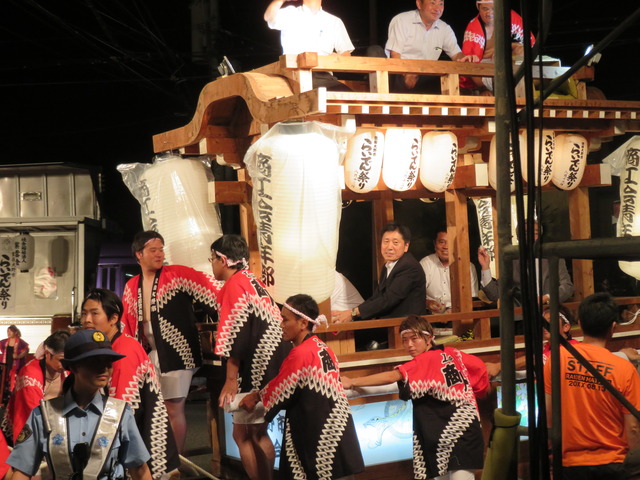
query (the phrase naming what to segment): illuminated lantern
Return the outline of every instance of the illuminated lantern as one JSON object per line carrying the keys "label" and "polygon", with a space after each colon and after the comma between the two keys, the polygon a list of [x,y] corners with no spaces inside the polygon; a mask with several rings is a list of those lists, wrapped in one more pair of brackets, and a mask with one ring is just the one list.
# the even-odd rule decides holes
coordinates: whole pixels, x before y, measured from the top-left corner
{"label": "illuminated lantern", "polygon": [[122,174],[125,183],[140,203],[143,228],[159,232],[164,237],[166,261],[170,264],[185,265],[211,274],[211,268],[207,259],[211,256],[210,245],[223,234],[216,206],[209,203],[208,192],[208,181],[214,181],[208,160],[182,158],[176,155],[168,155],[159,158],[152,164],[135,164],[119,165],[118,169]]}
{"label": "illuminated lantern", "polygon": [[[552,177],[553,161],[555,146],[555,135],[553,130],[542,130],[542,155],[540,158],[540,131],[536,130],[534,134],[534,157],[535,185],[546,185],[550,182]],[[527,168],[528,163],[527,158],[527,135],[521,132],[520,137],[520,152],[522,175],[525,182],[529,183]],[[538,182],[538,170],[541,169],[540,178]]]}
{"label": "illuminated lantern", "polygon": [[380,130],[361,128],[356,131],[355,135],[350,138],[348,143],[347,152],[344,164],[345,170],[345,184],[350,190],[360,193],[366,193],[372,190],[379,182],[382,166],[384,150],[384,134]]}
{"label": "illuminated lantern", "polygon": [[316,122],[278,123],[247,150],[244,161],[253,183],[252,207],[257,229],[262,269],[262,278],[269,291],[278,303],[283,303],[289,296],[302,292],[309,294],[318,302],[326,300],[332,294],[335,278],[334,274],[338,245],[338,235],[341,212],[341,188],[338,174],[339,164],[339,143],[347,135],[346,131],[337,127]]}
{"label": "illuminated lantern", "polygon": [[552,179],[555,186],[563,190],[574,190],[580,183],[584,173],[588,152],[588,142],[583,136],[571,134],[556,135]]}
{"label": "illuminated lantern", "polygon": [[480,242],[483,247],[485,247],[490,257],[490,267],[492,272],[496,273],[495,264],[495,244],[493,218],[493,211],[491,197],[485,197],[483,198],[474,198],[473,200],[476,207],[480,237]]}
{"label": "illuminated lantern", "polygon": [[425,134],[422,140],[422,148],[420,168],[420,178],[421,182],[426,189],[435,192],[444,192],[450,185],[454,181],[458,152],[458,146],[457,137],[452,132],[433,131]]}
{"label": "illuminated lantern", "polygon": [[[617,225],[617,237],[636,236],[640,236],[640,171],[639,167],[640,163],[640,138],[637,137],[628,144],[623,157],[624,162],[620,174],[620,213]],[[620,261],[619,264],[621,270],[627,274],[640,280],[640,261],[628,262],[630,261]]]}
{"label": "illuminated lantern", "polygon": [[[496,141],[496,137],[494,136],[491,141],[490,146],[490,152],[488,170],[489,182],[492,188],[497,189],[497,162]],[[515,192],[515,178],[513,162],[512,149],[510,144],[510,156],[509,160],[510,176],[510,192]]]}
{"label": "illuminated lantern", "polygon": [[384,157],[382,172],[383,181],[388,188],[397,191],[406,191],[413,187],[417,179],[420,159],[421,133],[419,129],[388,129],[385,136]]}
{"label": "illuminated lantern", "polygon": [[15,247],[14,252],[16,269],[22,272],[27,272],[34,266],[35,248],[35,239],[27,232],[23,232],[15,237]]}

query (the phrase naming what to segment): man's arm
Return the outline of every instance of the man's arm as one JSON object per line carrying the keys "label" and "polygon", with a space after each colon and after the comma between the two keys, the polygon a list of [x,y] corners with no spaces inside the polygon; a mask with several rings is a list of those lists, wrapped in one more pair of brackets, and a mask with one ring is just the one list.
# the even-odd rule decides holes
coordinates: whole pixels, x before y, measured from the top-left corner
{"label": "man's arm", "polygon": [[633,414],[628,413],[624,415],[624,425],[625,437],[628,445],[630,449],[640,446],[640,424]]}
{"label": "man's arm", "polygon": [[273,0],[269,5],[266,10],[264,14],[264,20],[270,24],[274,23],[278,12],[282,6],[285,2],[291,0]]}
{"label": "man's arm", "polygon": [[135,467],[129,467],[128,472],[134,480],[152,480],[152,478],[149,467],[148,467],[147,463],[144,463],[139,466]]}
{"label": "man's arm", "polygon": [[560,259],[559,264],[559,301],[563,303],[569,300],[573,296],[574,292],[574,286],[570,275],[567,269],[564,259]]}
{"label": "man's arm", "polygon": [[225,404],[229,404],[233,401],[238,390],[238,375],[240,360],[230,356],[227,360],[226,375],[226,379],[220,394],[219,397],[219,406],[223,408]]}
{"label": "man's arm", "polygon": [[368,299],[362,304],[358,306],[359,316],[363,319],[368,319],[378,317],[385,314],[390,311],[397,305],[410,295],[411,291],[417,288],[423,289],[423,298],[426,291],[424,280],[425,279],[424,272],[417,262],[415,266],[407,263],[400,264],[401,259],[392,272],[390,277],[386,281],[387,288],[382,292],[375,295]]}

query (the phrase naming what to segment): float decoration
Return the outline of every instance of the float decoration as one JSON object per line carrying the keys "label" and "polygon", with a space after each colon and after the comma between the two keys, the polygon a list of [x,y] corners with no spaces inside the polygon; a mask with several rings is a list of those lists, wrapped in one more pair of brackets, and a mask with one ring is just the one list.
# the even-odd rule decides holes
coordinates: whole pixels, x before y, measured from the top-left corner
{"label": "float decoration", "polygon": [[421,182],[426,189],[435,192],[444,192],[454,182],[458,153],[458,143],[456,135],[450,132],[432,131],[425,134],[422,140],[422,148],[420,168],[420,178]]}
{"label": "float decoration", "polygon": [[414,186],[417,179],[420,159],[421,137],[421,133],[419,129],[408,129],[398,128],[387,130],[385,138],[384,157],[382,171],[383,180],[386,186],[391,189],[397,191],[405,191],[410,189]]}
{"label": "float decoration", "polygon": [[588,153],[588,143],[584,136],[571,134],[556,135],[552,177],[553,184],[560,189],[565,190],[573,190],[581,183],[584,172]]}
{"label": "float decoration", "polygon": [[351,191],[359,193],[367,193],[377,186],[381,174],[384,151],[384,135],[381,130],[365,128],[358,128],[354,136],[349,139],[344,165],[345,173],[345,184]]}

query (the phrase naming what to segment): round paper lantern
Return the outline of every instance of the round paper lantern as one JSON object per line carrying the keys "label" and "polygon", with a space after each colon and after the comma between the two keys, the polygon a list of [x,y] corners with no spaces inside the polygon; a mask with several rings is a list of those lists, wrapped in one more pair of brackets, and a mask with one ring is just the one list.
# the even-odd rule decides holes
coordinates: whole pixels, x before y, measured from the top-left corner
{"label": "round paper lantern", "polygon": [[350,190],[360,193],[366,193],[372,190],[379,182],[382,166],[384,150],[384,134],[380,130],[363,128],[359,128],[353,136],[349,140],[344,164],[345,170],[345,184]]}
{"label": "round paper lantern", "polygon": [[336,127],[315,122],[288,123],[277,124],[248,150],[244,162],[253,182],[252,206],[257,229],[262,268],[262,278],[269,291],[278,303],[283,303],[289,296],[302,292],[309,294],[319,303],[329,298],[333,290],[335,276],[334,272],[338,246],[338,235],[341,212],[341,189],[338,174],[340,137],[347,133]]}
{"label": "round paper lantern", "polygon": [[[540,131],[536,130],[534,134],[534,171],[536,172],[534,180],[536,186],[543,185],[547,185],[551,180],[552,176],[554,149],[555,151],[555,135],[553,130],[542,130],[542,156],[540,156]],[[529,183],[527,167],[528,163],[527,158],[527,136],[521,132],[520,137],[520,152],[522,175],[525,182]],[[538,177],[538,170],[541,169],[540,180]]]}
{"label": "round paper lantern", "polygon": [[562,134],[556,136],[555,143],[555,150],[553,164],[552,180],[555,186],[563,190],[574,190],[580,183],[584,173],[588,152],[588,142],[583,136],[571,134]]}
{"label": "round paper lantern", "polygon": [[452,132],[433,131],[425,134],[422,140],[422,148],[420,168],[420,178],[421,182],[426,189],[435,192],[443,192],[450,186],[454,179],[458,154],[458,146],[457,137]]}
{"label": "round paper lantern", "polygon": [[383,182],[391,189],[397,191],[406,191],[413,187],[417,179],[420,159],[421,133],[419,129],[388,129],[385,136],[384,157],[382,172]]}
{"label": "round paper lantern", "polygon": [[14,251],[16,256],[15,260],[16,268],[21,272],[27,272],[34,266],[35,246],[35,239],[27,232],[23,232],[15,237],[15,247]]}
{"label": "round paper lantern", "polygon": [[[489,182],[492,188],[497,189],[497,168],[496,137],[494,136],[491,141],[490,146],[490,152],[488,168],[488,172]],[[513,162],[512,149],[510,144],[510,156],[509,160],[510,176],[510,192],[515,192],[515,178]]]}
{"label": "round paper lantern", "polygon": [[143,229],[160,232],[165,240],[166,261],[170,264],[186,265],[210,274],[211,268],[207,260],[210,256],[210,244],[223,234],[217,210],[208,200],[208,178],[212,178],[209,164],[198,159],[188,159],[172,155],[160,158],[152,165],[144,164],[122,165],[117,168],[123,175],[125,182],[141,205]]}
{"label": "round paper lantern", "polygon": [[[617,225],[617,236],[620,237],[640,235],[640,139],[635,139],[627,145],[624,155],[624,162],[620,175],[620,213]],[[620,261],[619,266],[623,272],[640,280],[640,261],[631,262],[627,261]]]}

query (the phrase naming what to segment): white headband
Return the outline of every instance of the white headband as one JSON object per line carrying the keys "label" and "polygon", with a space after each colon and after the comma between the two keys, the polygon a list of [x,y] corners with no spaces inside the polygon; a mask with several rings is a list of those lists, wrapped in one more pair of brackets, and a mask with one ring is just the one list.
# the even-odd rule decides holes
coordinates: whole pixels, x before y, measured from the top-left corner
{"label": "white headband", "polygon": [[406,329],[400,332],[400,334],[401,336],[405,334],[406,333],[421,333],[424,335],[428,336],[432,336],[432,334],[426,331],[418,331],[411,329]]}
{"label": "white headband", "polygon": [[304,319],[315,325],[312,329],[312,332],[315,332],[317,326],[324,323],[328,328],[328,322],[326,316],[323,314],[319,315],[315,320],[312,319],[308,316],[297,310],[288,304],[284,302],[283,306],[295,314]]}
{"label": "white headband", "polygon": [[218,251],[214,250],[214,252],[218,257],[222,258],[226,266],[231,267],[241,264],[244,270],[248,268],[248,264],[246,259],[244,258],[239,259],[241,260],[231,260],[225,255]]}

